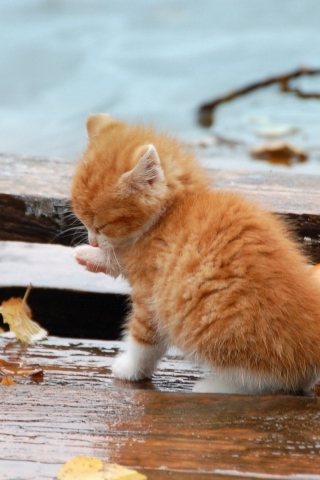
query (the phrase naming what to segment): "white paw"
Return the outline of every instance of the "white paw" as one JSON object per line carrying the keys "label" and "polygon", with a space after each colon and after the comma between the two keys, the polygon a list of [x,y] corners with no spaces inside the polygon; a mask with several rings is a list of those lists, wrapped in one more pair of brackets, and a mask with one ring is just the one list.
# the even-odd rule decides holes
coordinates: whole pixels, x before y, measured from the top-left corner
{"label": "white paw", "polygon": [[74,253],[75,257],[80,264],[81,261],[84,265],[87,261],[91,260],[95,260],[96,256],[96,247],[94,247],[87,245],[82,245],[74,248]]}
{"label": "white paw", "polygon": [[77,261],[80,265],[84,265],[89,271],[96,272],[101,272],[105,273],[106,271],[105,261],[105,257],[103,253],[99,248],[87,245],[83,245],[75,248],[74,250],[74,254]]}
{"label": "white paw", "polygon": [[125,352],[117,356],[112,368],[113,373],[116,378],[123,380],[133,381],[137,381],[142,379],[151,377],[152,373],[147,371],[149,369],[141,369],[141,365],[138,365],[137,361],[135,361],[129,353]]}

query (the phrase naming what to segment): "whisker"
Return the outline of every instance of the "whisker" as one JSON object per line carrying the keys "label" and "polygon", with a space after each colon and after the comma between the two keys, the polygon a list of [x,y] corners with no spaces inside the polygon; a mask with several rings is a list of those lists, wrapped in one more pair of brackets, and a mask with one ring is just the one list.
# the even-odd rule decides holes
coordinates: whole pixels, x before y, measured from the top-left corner
{"label": "whisker", "polygon": [[58,233],[51,239],[49,243],[53,243],[54,242],[61,237],[71,237],[71,242],[69,243],[74,243],[77,237],[80,237],[86,240],[87,243],[87,230],[84,226],[78,225],[74,225],[76,226],[71,226],[65,229]]}
{"label": "whisker", "polygon": [[115,262],[116,262],[120,272],[122,272],[122,269],[120,264],[118,260],[113,246],[111,244],[111,249]]}

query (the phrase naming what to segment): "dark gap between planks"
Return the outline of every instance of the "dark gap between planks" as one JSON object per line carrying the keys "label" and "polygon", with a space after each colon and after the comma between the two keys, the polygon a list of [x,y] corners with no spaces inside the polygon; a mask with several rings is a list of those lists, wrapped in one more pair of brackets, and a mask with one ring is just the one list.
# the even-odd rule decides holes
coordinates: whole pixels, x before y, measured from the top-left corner
{"label": "dark gap between planks", "polygon": [[[127,296],[119,294],[94,293],[90,292],[80,292],[68,290],[48,289],[34,288],[29,296],[28,303],[32,310],[34,320],[40,323],[51,335],[65,337],[93,339],[108,340],[115,340],[120,339],[121,333],[125,318],[130,306],[130,302]],[[3,300],[7,300],[12,297],[23,297],[25,292],[25,288],[15,287],[5,287],[0,289],[0,305]],[[7,325],[2,323],[2,317],[0,314],[0,326],[6,330]]]}

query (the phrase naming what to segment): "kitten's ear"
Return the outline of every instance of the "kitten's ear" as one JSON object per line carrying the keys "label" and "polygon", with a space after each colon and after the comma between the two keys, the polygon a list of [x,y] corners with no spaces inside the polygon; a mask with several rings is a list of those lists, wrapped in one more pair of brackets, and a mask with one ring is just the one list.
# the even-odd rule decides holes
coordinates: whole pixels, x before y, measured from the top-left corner
{"label": "kitten's ear", "polygon": [[151,144],[140,148],[143,153],[139,159],[135,167],[130,171],[122,175],[119,182],[130,192],[141,191],[149,187],[154,188],[164,185],[164,181],[165,179],[159,156],[155,147]]}
{"label": "kitten's ear", "polygon": [[98,113],[100,114],[94,114],[89,116],[86,123],[86,126],[89,139],[91,140],[98,135],[103,128],[109,125],[114,122],[113,118],[108,114]]}

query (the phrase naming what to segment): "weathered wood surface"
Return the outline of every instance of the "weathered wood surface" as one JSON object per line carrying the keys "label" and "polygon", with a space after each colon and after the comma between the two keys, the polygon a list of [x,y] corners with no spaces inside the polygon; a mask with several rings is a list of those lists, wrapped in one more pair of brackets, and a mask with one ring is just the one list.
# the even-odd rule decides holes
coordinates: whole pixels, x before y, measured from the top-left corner
{"label": "weathered wood surface", "polygon": [[[136,468],[145,473],[149,480],[204,480],[208,478],[224,480],[235,478],[290,479],[320,479],[320,398],[311,398],[284,396],[249,397],[190,393],[192,382],[202,374],[176,354],[170,354],[164,359],[152,381],[133,384],[113,380],[110,373],[112,359],[122,345],[118,342],[84,341],[50,338],[45,343],[29,348],[24,358],[30,363],[38,362],[44,369],[43,382],[38,384],[22,377],[17,386],[9,387],[0,386],[1,403],[0,416],[0,478],[14,480],[53,479],[61,464],[76,455],[96,456],[105,461],[115,462]],[[1,354],[1,358],[22,354],[17,346]],[[0,350],[6,340],[0,337]]]}
{"label": "weathered wood surface", "polygon": [[[74,166],[73,162],[57,159],[11,156],[1,154],[0,159],[0,240],[12,240],[70,245],[74,240],[72,229],[78,225],[70,215],[69,196],[69,186]],[[213,176],[213,184],[218,188],[235,191],[259,203],[264,207],[283,215],[295,224],[301,241],[305,240],[306,247],[315,261],[320,261],[320,176],[286,174],[282,173],[243,172],[211,170],[209,174]]]}
{"label": "weathered wood surface", "polygon": [[72,248],[59,245],[52,245],[17,242],[0,242],[0,303],[12,297],[22,297],[30,282],[33,286],[28,302],[32,309],[34,318],[44,326],[52,335],[88,338],[113,339],[119,338],[124,319],[128,310],[130,289],[128,284],[119,278],[115,280],[105,274],[88,272],[74,260]]}
{"label": "weathered wood surface", "polygon": [[34,287],[87,292],[121,294],[126,295],[130,293],[130,288],[127,282],[120,277],[116,279],[102,273],[93,273],[86,270],[75,261],[73,248],[60,245],[40,244],[20,242],[10,242],[0,241],[0,287],[12,286],[13,287],[26,287],[31,283]]}

